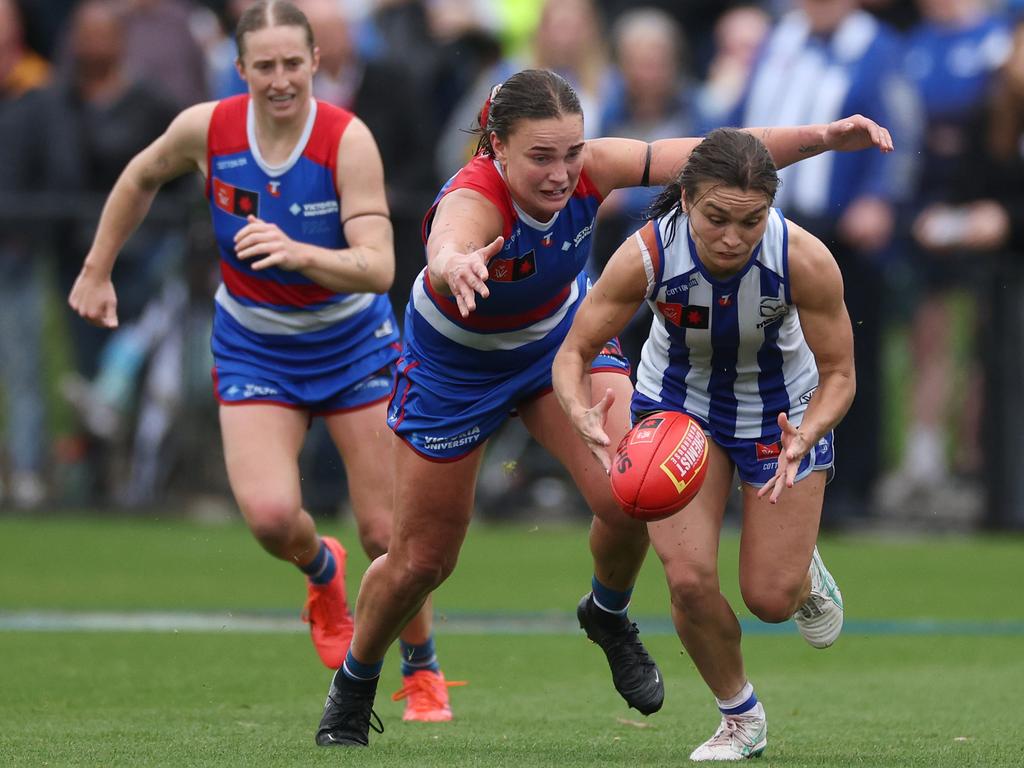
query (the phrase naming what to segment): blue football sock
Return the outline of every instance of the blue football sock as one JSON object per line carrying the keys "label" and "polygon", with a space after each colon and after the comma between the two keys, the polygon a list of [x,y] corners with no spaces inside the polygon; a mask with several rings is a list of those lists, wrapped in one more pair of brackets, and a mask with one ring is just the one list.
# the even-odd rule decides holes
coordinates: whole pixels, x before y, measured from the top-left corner
{"label": "blue football sock", "polygon": [[336,572],[337,564],[333,554],[321,538],[318,553],[311,562],[304,566],[300,566],[300,570],[306,573],[312,583],[317,584],[326,584],[332,580]]}
{"label": "blue football sock", "polygon": [[362,682],[373,680],[380,676],[383,665],[383,661],[367,664],[362,663],[355,659],[350,648],[347,654],[342,666],[337,673],[342,674],[350,679]]}
{"label": "blue football sock", "polygon": [[415,672],[428,669],[436,672],[440,670],[436,655],[433,636],[431,635],[426,642],[419,644],[411,644],[400,640],[401,662],[401,673],[405,676],[411,675]]}
{"label": "blue football sock", "polygon": [[625,615],[633,592],[632,587],[625,591],[616,591],[602,584],[595,575],[592,579],[592,591],[594,601],[597,607],[609,613]]}

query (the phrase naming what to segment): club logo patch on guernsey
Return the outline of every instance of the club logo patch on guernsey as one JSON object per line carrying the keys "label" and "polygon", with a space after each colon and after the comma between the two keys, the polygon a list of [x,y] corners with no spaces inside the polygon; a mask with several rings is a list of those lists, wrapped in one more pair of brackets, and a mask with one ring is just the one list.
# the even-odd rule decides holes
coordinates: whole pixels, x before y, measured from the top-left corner
{"label": "club logo patch on guernsey", "polygon": [[781,443],[777,442],[770,444],[763,444],[759,442],[755,442],[756,459],[762,461],[779,457],[781,453]]}
{"label": "club logo patch on guernsey", "polygon": [[670,323],[679,327],[705,330],[709,328],[709,321],[710,313],[708,307],[696,305],[685,305],[662,302],[657,302],[657,308]]}
{"label": "club logo patch on guernsey", "polygon": [[220,209],[231,215],[244,218],[250,215],[259,216],[259,192],[243,189],[226,183],[214,177],[213,183],[214,204]]}
{"label": "club logo patch on guernsey", "polygon": [[659,427],[664,421],[664,417],[649,417],[638,424],[632,434],[630,444],[649,443],[653,442]]}
{"label": "club logo patch on guernsey", "polygon": [[535,251],[531,251],[517,258],[494,258],[488,265],[490,279],[497,282],[515,282],[529,278],[536,273],[536,260]]}
{"label": "club logo patch on guernsey", "polygon": [[706,463],[708,456],[708,445],[702,430],[696,422],[691,420],[683,436],[677,445],[661,464],[660,468],[669,478],[679,493],[683,492],[689,483],[701,475],[700,468]]}

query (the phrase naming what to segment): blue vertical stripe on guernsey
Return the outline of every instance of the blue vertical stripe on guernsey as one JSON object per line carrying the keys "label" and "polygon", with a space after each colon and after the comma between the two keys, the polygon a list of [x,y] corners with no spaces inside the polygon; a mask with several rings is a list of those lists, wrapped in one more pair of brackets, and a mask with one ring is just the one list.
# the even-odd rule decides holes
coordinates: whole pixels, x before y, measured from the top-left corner
{"label": "blue vertical stripe on guernsey", "polygon": [[[723,284],[716,280],[705,270],[701,270],[711,287],[710,327],[709,331],[712,344],[711,367],[708,389],[711,396],[708,421],[712,428],[730,434],[736,430],[738,405],[734,389],[737,376],[737,360],[740,341],[738,322],[738,287],[749,266]],[[699,256],[687,225],[687,238],[689,251],[694,262],[700,268]],[[724,307],[718,299],[725,294],[731,294],[732,298]]]}
{"label": "blue vertical stripe on guernsey", "polygon": [[[686,341],[687,330],[683,327],[674,327],[663,318],[665,330],[670,339],[667,365],[662,377],[661,387],[657,399],[666,402],[665,381],[671,381],[678,385],[678,404],[672,404],[685,409],[688,389],[687,381],[691,368],[689,347]],[[655,285],[661,285],[664,278],[667,256],[660,224],[656,222],[653,228],[660,257],[659,268],[655,277]],[[681,298],[684,305],[689,304],[689,288],[687,288]],[[681,277],[682,284],[688,284],[690,272]],[[677,336],[678,344],[670,343],[673,336]],[[667,401],[671,403],[671,390]],[[657,289],[653,298],[657,299]],[[680,234],[676,230],[675,237]]]}
{"label": "blue vertical stripe on guernsey", "polygon": [[[770,323],[764,327],[764,340],[757,354],[759,372],[758,377],[758,385],[763,404],[762,423],[762,435],[774,434],[777,430],[777,413],[789,410],[789,398],[783,372],[783,357],[778,345],[778,336],[783,323],[783,317],[776,322]],[[761,296],[778,296],[781,280],[774,272],[762,266],[760,270],[760,288]],[[788,295],[788,281],[786,281],[786,292]]]}

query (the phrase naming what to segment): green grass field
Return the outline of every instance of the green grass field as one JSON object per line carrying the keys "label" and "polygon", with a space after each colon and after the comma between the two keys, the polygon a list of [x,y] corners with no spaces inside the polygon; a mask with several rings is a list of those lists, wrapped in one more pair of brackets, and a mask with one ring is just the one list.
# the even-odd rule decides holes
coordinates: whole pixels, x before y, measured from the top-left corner
{"label": "green grass field", "polygon": [[[376,705],[386,727],[367,750],[321,750],[312,740],[331,673],[320,666],[297,616],[304,592],[300,577],[262,553],[241,525],[210,527],[167,519],[75,519],[0,519],[0,766],[279,766],[324,765],[397,766],[681,766],[718,723],[713,702],[671,631],[666,609],[667,593],[653,557],[646,566],[631,609],[668,682],[665,707],[649,719],[627,709],[614,691],[602,654],[573,627],[573,608],[589,582],[590,567],[584,528],[535,524],[472,528],[456,574],[436,595],[438,646],[448,678],[471,681],[452,692],[456,721],[443,725],[403,724],[400,705],[386,695],[398,687],[397,660],[389,657]],[[747,669],[769,714],[769,748],[759,766],[1020,766],[1024,723],[1018,695],[1024,681],[1024,540],[1018,538],[824,539],[821,549],[847,600],[847,627],[838,645],[824,652],[808,648],[790,626],[766,627],[750,619],[735,596],[736,537],[727,537],[722,550],[724,588],[744,622]],[[366,559],[354,553],[348,568],[352,586]],[[269,620],[267,632],[237,623],[244,617]],[[95,616],[106,616],[105,630],[85,629]],[[327,526],[352,543],[351,528]]]}

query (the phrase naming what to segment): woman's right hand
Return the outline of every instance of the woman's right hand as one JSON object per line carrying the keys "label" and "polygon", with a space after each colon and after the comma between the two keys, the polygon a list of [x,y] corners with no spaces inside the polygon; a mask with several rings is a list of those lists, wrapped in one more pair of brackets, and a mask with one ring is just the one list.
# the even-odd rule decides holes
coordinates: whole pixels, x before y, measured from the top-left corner
{"label": "woman's right hand", "polygon": [[442,283],[446,285],[456,300],[461,316],[465,318],[476,309],[476,293],[485,299],[490,295],[486,282],[489,276],[486,264],[500,252],[504,244],[504,238],[499,236],[487,245],[467,253],[454,253],[443,263],[443,274],[439,275]]}
{"label": "woman's right hand", "polygon": [[68,298],[69,306],[82,317],[92,324],[102,328],[114,329],[118,326],[116,293],[109,274],[103,277],[93,274],[88,266],[84,266],[76,279]]}
{"label": "woman's right hand", "polygon": [[610,474],[611,464],[611,457],[609,453],[610,440],[605,429],[608,413],[615,400],[613,389],[607,389],[602,399],[591,408],[580,411],[573,416],[572,420],[574,426],[594,456],[602,466],[606,474]]}

